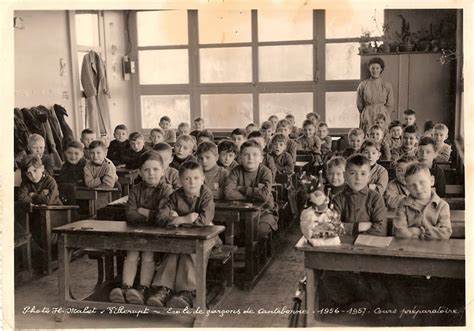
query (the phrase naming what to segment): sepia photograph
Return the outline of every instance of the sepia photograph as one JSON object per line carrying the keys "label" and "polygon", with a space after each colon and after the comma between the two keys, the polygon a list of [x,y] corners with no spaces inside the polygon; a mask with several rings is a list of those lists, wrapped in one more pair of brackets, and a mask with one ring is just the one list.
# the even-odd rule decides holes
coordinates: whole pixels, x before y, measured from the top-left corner
{"label": "sepia photograph", "polygon": [[464,53],[472,47],[465,35],[472,31],[472,2],[420,3],[372,1],[355,2],[206,0],[200,1],[85,2],[10,2],[2,6],[7,70],[3,93],[8,96],[4,111],[1,185],[4,329],[138,329],[143,328],[468,327],[466,250],[466,186],[469,160],[465,156],[465,108],[464,77],[472,79]]}

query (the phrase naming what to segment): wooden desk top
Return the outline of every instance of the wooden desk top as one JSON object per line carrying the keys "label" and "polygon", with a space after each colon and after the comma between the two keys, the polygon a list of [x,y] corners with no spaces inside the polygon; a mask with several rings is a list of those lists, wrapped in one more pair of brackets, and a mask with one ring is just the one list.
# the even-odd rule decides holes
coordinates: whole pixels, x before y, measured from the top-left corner
{"label": "wooden desk top", "polygon": [[68,234],[91,234],[110,235],[146,237],[166,237],[186,239],[199,239],[204,240],[213,238],[225,230],[224,226],[183,227],[175,228],[161,228],[156,226],[140,225],[140,226],[128,224],[125,222],[98,220],[84,220],[57,227],[52,232]]}
{"label": "wooden desk top", "polygon": [[32,205],[33,210],[62,210],[79,209],[79,206],[75,205]]}
{"label": "wooden desk top", "polygon": [[309,163],[305,161],[296,161],[295,164],[296,167],[303,167],[307,165]]}
{"label": "wooden desk top", "polygon": [[[450,216],[451,222],[465,222],[465,210],[450,210]],[[396,210],[394,209],[388,209],[387,214],[387,219],[394,219],[396,216]]]}
{"label": "wooden desk top", "polygon": [[389,246],[384,248],[363,246],[353,246],[355,238],[350,236],[343,236],[341,239],[341,245],[337,246],[324,246],[314,247],[307,243],[304,237],[299,240],[295,247],[297,249],[306,252],[316,252],[339,253],[358,255],[376,255],[402,257],[410,257],[425,258],[445,260],[465,260],[465,243],[464,239],[437,240],[425,241],[417,239],[394,238]]}
{"label": "wooden desk top", "polygon": [[128,169],[124,167],[120,167],[120,166],[116,168],[116,171],[118,176],[122,176],[130,174],[137,174],[138,176],[139,170],[137,169]]}
{"label": "wooden desk top", "polygon": [[248,211],[257,211],[261,209],[263,204],[262,202],[254,202],[238,201],[216,200],[215,203],[215,209],[218,210],[218,209],[225,210]]}
{"label": "wooden desk top", "polygon": [[112,187],[113,188],[107,187],[99,187],[91,188],[79,186],[76,186],[76,191],[89,191],[106,192],[111,192],[118,191],[118,188]]}

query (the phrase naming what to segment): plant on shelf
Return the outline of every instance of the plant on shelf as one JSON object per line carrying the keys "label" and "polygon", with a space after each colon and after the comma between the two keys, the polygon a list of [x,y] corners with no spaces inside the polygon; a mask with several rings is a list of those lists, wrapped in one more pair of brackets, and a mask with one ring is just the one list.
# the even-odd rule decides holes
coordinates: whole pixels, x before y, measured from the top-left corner
{"label": "plant on shelf", "polygon": [[370,31],[364,29],[361,35],[359,43],[360,45],[359,50],[359,54],[369,54],[373,53],[373,47],[370,40],[370,35],[371,35]]}
{"label": "plant on shelf", "polygon": [[402,20],[401,32],[400,33],[396,32],[396,33],[398,37],[401,41],[399,48],[400,51],[405,52],[413,51],[416,45],[413,41],[412,36],[410,32],[410,25],[403,16],[404,15],[399,15]]}
{"label": "plant on shelf", "polygon": [[396,43],[396,39],[394,38],[390,29],[390,25],[388,23],[384,24],[382,28],[383,32],[382,43],[378,45],[378,52],[381,53],[388,53],[392,51],[396,51],[398,47],[398,44]]}

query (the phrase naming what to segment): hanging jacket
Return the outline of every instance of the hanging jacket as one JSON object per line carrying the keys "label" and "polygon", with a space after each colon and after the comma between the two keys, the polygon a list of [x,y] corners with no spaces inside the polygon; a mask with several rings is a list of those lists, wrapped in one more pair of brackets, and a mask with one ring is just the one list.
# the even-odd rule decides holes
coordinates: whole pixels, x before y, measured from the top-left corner
{"label": "hanging jacket", "polygon": [[63,136],[62,141],[62,145],[65,146],[71,142],[71,141],[75,140],[73,132],[66,121],[64,117],[68,115],[66,109],[61,106],[57,104],[56,103],[53,107],[55,113],[59,122]]}
{"label": "hanging jacket", "polygon": [[19,108],[15,108],[14,111],[14,154],[17,155],[23,152],[27,152],[28,138],[31,133],[30,132],[24,121],[23,114]]}
{"label": "hanging jacket", "polygon": [[56,149],[62,159],[64,145],[63,147],[62,142],[62,133],[60,125],[55,113],[51,108],[47,108],[48,114],[48,119],[52,132],[54,140],[56,145]]}
{"label": "hanging jacket", "polygon": [[24,120],[24,122],[28,128],[30,133],[33,134],[39,134],[44,137],[44,132],[41,123],[37,122],[37,121],[34,114],[31,110],[31,109],[26,108],[22,108],[22,112]]}

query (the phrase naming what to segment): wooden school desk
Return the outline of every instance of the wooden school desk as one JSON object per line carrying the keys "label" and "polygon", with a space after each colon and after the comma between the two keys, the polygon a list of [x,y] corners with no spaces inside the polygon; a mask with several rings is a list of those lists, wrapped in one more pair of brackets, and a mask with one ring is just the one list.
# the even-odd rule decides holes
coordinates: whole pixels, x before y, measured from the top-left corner
{"label": "wooden school desk", "polygon": [[87,201],[88,209],[88,216],[92,218],[96,217],[97,210],[105,206],[113,200],[113,193],[118,192],[118,188],[114,188],[98,187],[94,188],[80,187],[75,187],[75,198],[77,202],[83,200]]}
{"label": "wooden school desk", "polygon": [[[58,243],[59,271],[59,306],[63,308],[74,308],[95,307],[100,310],[113,306],[122,306],[126,309],[135,310],[142,310],[146,307],[152,311],[159,311],[164,314],[168,308],[163,308],[130,304],[116,304],[102,300],[97,302],[97,298],[103,298],[105,293],[97,293],[101,290],[106,291],[104,298],[108,298],[108,294],[111,288],[106,284],[84,299],[78,300],[72,297],[70,291],[70,260],[73,249],[78,248],[94,250],[131,250],[191,254],[196,254],[197,282],[195,307],[205,312],[207,308],[206,301],[206,271],[204,257],[212,248],[215,236],[224,231],[224,226],[213,226],[172,229],[130,225],[125,222],[88,220],[84,220],[65,225],[52,230],[60,235]],[[205,314],[198,314],[195,320],[195,326],[204,322]]]}
{"label": "wooden school desk", "polygon": [[119,178],[118,180],[122,188],[122,196],[127,196],[129,193],[130,188],[138,177],[139,175],[139,170],[137,169],[128,169],[123,166],[119,166],[116,168],[116,172]]}
{"label": "wooden school desk", "polygon": [[246,290],[251,289],[258,281],[270,263],[271,259],[267,260],[263,266],[259,262],[258,224],[260,213],[263,203],[252,202],[254,203],[235,201],[224,201],[215,201],[215,212],[214,223],[225,225],[226,229],[225,236],[225,245],[234,245],[234,234],[236,223],[244,222],[245,250],[245,265],[243,279],[236,279],[237,282],[243,282],[242,287]]}
{"label": "wooden school desk", "polygon": [[307,281],[306,294],[307,312],[306,317],[308,326],[314,326],[317,322],[316,315],[319,308],[318,286],[316,272],[324,270],[356,272],[363,272],[417,276],[429,276],[460,279],[465,278],[465,260],[464,239],[458,239],[424,241],[416,239],[410,239],[394,238],[388,247],[380,248],[353,245],[355,238],[348,236],[341,237],[342,244],[338,246],[313,247],[307,243],[303,236],[294,247],[304,253],[304,262]]}

